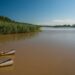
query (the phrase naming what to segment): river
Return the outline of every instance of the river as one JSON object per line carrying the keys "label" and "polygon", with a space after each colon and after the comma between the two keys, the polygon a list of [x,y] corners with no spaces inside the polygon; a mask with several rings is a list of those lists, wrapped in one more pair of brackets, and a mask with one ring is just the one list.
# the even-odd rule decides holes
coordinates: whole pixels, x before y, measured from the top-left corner
{"label": "river", "polygon": [[[14,60],[14,64],[13,66],[3,67],[0,68],[0,75],[75,75],[75,29],[73,28],[41,28],[42,30],[42,32],[35,33],[19,34],[4,35],[0,35],[0,48],[1,50],[16,49],[16,53],[15,55],[7,56],[8,57],[12,58]],[[0,59],[2,57],[1,55]]]}

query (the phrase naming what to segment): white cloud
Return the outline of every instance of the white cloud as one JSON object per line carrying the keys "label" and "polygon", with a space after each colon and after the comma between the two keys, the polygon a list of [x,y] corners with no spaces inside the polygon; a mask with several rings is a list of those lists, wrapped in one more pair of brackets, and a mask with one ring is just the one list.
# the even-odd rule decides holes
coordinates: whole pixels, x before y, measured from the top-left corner
{"label": "white cloud", "polygon": [[58,24],[74,24],[75,22],[75,20],[73,19],[65,19],[61,20],[55,20],[51,21],[55,24],[55,23]]}
{"label": "white cloud", "polygon": [[59,25],[68,24],[72,24],[70,25],[75,24],[75,19],[56,19],[54,20],[47,20],[37,24],[48,25]]}
{"label": "white cloud", "polygon": [[53,20],[53,22],[64,22],[64,20]]}

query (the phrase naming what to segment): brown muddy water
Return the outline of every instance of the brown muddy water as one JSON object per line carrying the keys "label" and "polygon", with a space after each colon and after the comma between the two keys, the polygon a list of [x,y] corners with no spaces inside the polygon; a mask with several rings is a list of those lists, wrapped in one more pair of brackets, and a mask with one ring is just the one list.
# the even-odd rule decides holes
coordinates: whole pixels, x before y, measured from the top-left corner
{"label": "brown muddy water", "polygon": [[[12,58],[14,61],[14,65],[12,66],[4,67],[0,67],[0,75],[75,75],[75,29],[71,28],[73,29],[65,29],[61,28],[57,29],[49,28],[42,28],[43,31],[41,32],[36,33],[20,34],[4,35],[0,35],[0,48],[1,50],[16,49],[16,53],[15,55],[7,56],[8,57]],[[2,57],[1,55],[0,58]]]}

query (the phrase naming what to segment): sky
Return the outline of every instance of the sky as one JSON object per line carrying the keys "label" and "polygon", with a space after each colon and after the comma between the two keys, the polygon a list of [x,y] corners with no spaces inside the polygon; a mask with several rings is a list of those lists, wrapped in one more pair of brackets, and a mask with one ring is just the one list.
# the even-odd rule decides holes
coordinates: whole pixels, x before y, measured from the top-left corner
{"label": "sky", "polygon": [[0,16],[6,16],[16,21],[30,23],[34,24],[49,25],[56,25],[60,24],[58,25],[67,24],[75,24],[75,0],[0,0]]}

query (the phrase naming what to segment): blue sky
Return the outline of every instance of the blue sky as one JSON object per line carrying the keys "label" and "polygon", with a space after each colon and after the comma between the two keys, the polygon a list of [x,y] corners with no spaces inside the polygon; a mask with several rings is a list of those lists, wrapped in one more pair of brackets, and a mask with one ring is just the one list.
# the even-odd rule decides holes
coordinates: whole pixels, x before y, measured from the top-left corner
{"label": "blue sky", "polygon": [[60,24],[74,24],[75,22],[75,0],[0,0],[0,15],[2,16],[6,16],[10,17],[10,18],[15,20],[17,21],[30,23],[37,24],[51,25]]}

